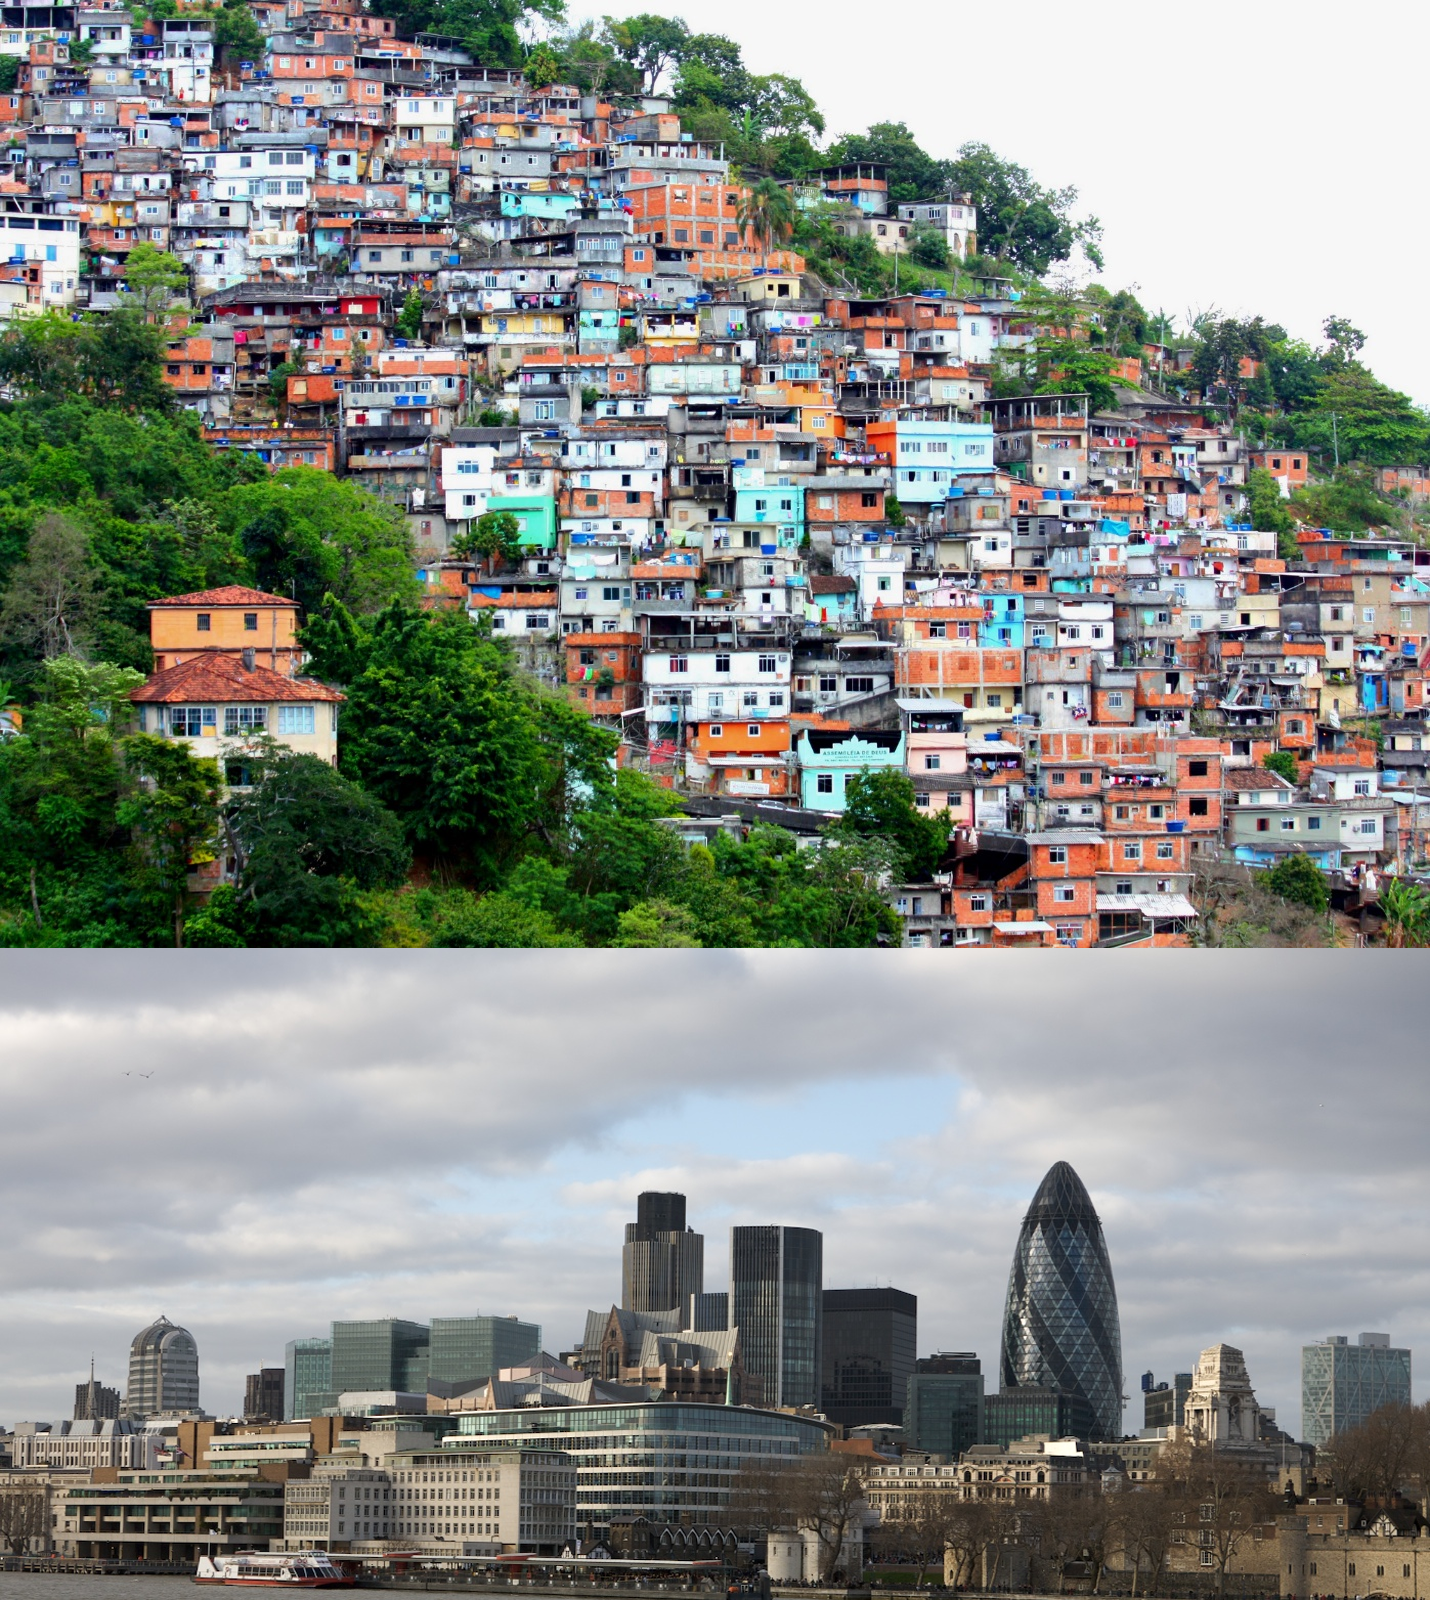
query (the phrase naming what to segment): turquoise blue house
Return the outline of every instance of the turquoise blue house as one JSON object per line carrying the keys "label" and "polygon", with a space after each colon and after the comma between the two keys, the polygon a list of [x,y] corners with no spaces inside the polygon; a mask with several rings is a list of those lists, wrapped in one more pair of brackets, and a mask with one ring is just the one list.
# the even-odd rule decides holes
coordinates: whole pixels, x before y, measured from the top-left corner
{"label": "turquoise blue house", "polygon": [[735,512],[733,520],[738,524],[774,524],[783,532],[773,542],[798,545],[803,538],[805,522],[804,488],[784,485],[769,487],[737,487],[735,491]]}
{"label": "turquoise blue house", "polygon": [[1024,595],[999,592],[982,592],[984,615],[979,627],[979,643],[981,648],[1024,648]]}
{"label": "turquoise blue house", "polygon": [[536,495],[491,495],[487,502],[487,510],[494,512],[510,512],[516,515],[519,525],[519,542],[522,548],[546,551],[555,549],[557,541],[557,520],[555,497]]}
{"label": "turquoise blue house", "polygon": [[841,814],[846,806],[847,785],[857,774],[887,768],[903,772],[905,763],[905,738],[903,732],[874,730],[845,731],[803,730],[796,745],[800,774],[801,805],[809,809]]}

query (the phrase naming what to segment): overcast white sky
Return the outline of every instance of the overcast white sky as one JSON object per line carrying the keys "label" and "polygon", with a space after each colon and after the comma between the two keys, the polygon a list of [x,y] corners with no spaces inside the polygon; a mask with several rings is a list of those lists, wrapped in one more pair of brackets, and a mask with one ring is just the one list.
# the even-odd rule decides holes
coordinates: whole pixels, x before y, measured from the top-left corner
{"label": "overcast white sky", "polygon": [[1430,1268],[1420,1243],[1430,1192],[1424,1145],[1430,1098],[1424,1063],[1424,958],[1411,954],[1229,952],[1167,958],[741,953],[387,953],[382,956],[211,952],[174,960],[101,953],[5,955],[0,976],[0,1422],[65,1416],[93,1351],[101,1379],[123,1385],[131,1336],[161,1311],[196,1334],[205,1406],[224,1413],[240,1404],[243,1373],[280,1361],[285,1340],[324,1332],[331,1318],[514,1313],[541,1322],[553,1354],[578,1338],[585,1309],[618,1299],[621,1232],[641,1188],[681,1188],[706,1239],[707,1287],[723,1287],[731,1222],[799,1223],[824,1230],[827,1286],[891,1283],[919,1295],[920,1349],[977,1349],[996,1382],[998,1324],[1018,1222],[1043,1172],[1058,1158],[1073,1162],[1102,1212],[1121,1304],[1131,1429],[1140,1425],[1137,1374],[1189,1368],[1200,1349],[1222,1338],[1243,1348],[1262,1401],[1298,1426],[1300,1344],[1327,1334],[1378,1330],[1430,1352]]}
{"label": "overcast white sky", "polygon": [[1314,342],[1328,314],[1346,315],[1369,336],[1364,356],[1381,378],[1430,404],[1430,320],[1416,311],[1412,287],[1426,253],[1430,216],[1420,194],[1427,11],[1404,0],[1366,0],[1350,9],[1322,1],[1254,0],[1218,7],[1108,0],[1092,6],[1029,0],[1004,11],[911,0],[889,8],[843,0],[815,7],[784,0],[616,0],[599,8],[569,0],[572,16],[654,10],[682,16],[697,31],[723,32],[740,41],[751,70],[798,75],[821,105],[833,136],[887,120],[905,120],[931,155],[951,156],[970,139],[985,142],[1051,187],[1077,186],[1082,208],[1104,221],[1108,286],[1135,286],[1144,306],[1169,310],[1184,326],[1188,307],[1265,317]]}

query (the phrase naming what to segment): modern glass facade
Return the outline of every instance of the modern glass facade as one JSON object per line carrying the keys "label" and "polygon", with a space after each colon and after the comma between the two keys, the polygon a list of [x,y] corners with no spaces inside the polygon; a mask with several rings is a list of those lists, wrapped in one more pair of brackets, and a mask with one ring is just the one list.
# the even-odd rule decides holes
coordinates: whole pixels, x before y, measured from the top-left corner
{"label": "modern glass facade", "polygon": [[427,1389],[430,1335],[427,1326],[399,1319],[331,1323],[332,1365],[330,1389],[336,1394],[358,1391],[403,1391],[422,1395]]}
{"label": "modern glass facade", "polygon": [[430,1331],[429,1374],[430,1379],[457,1385],[486,1380],[502,1368],[516,1366],[531,1360],[540,1353],[542,1332],[540,1325],[525,1323],[513,1317],[482,1316],[463,1318],[432,1318]]}
{"label": "modern glass facade", "polygon": [[845,1426],[901,1423],[906,1389],[916,1361],[917,1297],[893,1288],[825,1290],[822,1297],[821,1410],[833,1421]]}
{"label": "modern glass facade", "polygon": [[773,1226],[752,1226],[731,1228],[730,1326],[740,1329],[745,1371],[761,1379],[766,1406],[817,1406],[820,1401],[822,1323],[822,1235],[818,1230]]}
{"label": "modern glass facade", "polygon": [[637,1221],[626,1226],[622,1265],[622,1309],[645,1312],[685,1309],[691,1297],[703,1291],[703,1236],[686,1227],[686,1197],[680,1193],[646,1192],[637,1197]]}
{"label": "modern glass facade", "polygon": [[1186,1399],[1191,1389],[1192,1373],[1176,1373],[1172,1384],[1144,1388],[1144,1427],[1148,1429],[1166,1429],[1184,1425]]}
{"label": "modern glass facade", "polygon": [[1002,1389],[998,1394],[984,1396],[982,1411],[982,1443],[1005,1449],[1014,1442],[1031,1434],[1044,1434],[1054,1438],[1076,1437],[1084,1439],[1105,1437],[1086,1399],[1079,1395],[1061,1392],[1046,1386],[1019,1386]]}
{"label": "modern glass facade", "polygon": [[1043,1387],[1084,1402],[1090,1417],[1090,1438],[1106,1440],[1122,1437],[1122,1372],[1120,1326],[1112,1272],[1100,1221],[1085,1187],[1070,1165],[1059,1161],[1046,1174],[1022,1222],[1011,1270],[1003,1326],[1000,1372],[1002,1390],[1026,1386]]}
{"label": "modern glass facade", "polygon": [[1385,1405],[1409,1405],[1411,1401],[1411,1350],[1391,1346],[1388,1334],[1362,1333],[1354,1346],[1343,1336],[1334,1336],[1302,1349],[1302,1438],[1308,1443],[1323,1448],[1335,1434],[1363,1423],[1371,1413]]}
{"label": "modern glass facade", "polygon": [[983,1441],[984,1379],[979,1358],[971,1353],[948,1353],[918,1361],[907,1381],[902,1423],[907,1448],[958,1458],[964,1450]]}
{"label": "modern glass facade", "polygon": [[332,1341],[328,1338],[311,1338],[291,1341],[285,1346],[285,1378],[284,1421],[306,1419],[319,1414],[328,1400],[332,1387]]}
{"label": "modern glass facade", "polygon": [[654,1523],[719,1524],[726,1522],[737,1475],[749,1465],[826,1450],[832,1427],[809,1419],[743,1407],[656,1402],[641,1404],[538,1408],[461,1414],[458,1431],[443,1440],[444,1453],[489,1449],[493,1444],[530,1445],[536,1437],[544,1447],[567,1452],[577,1463],[577,1521],[581,1528],[642,1517]]}

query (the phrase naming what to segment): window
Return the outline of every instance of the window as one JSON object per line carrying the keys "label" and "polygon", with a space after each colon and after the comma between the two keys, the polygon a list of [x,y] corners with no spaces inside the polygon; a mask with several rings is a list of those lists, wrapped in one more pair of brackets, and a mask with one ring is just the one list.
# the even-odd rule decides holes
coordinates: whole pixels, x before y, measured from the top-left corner
{"label": "window", "polygon": [[816,792],[822,794],[833,794],[833,775],[826,773],[821,773],[816,775]]}
{"label": "window", "polygon": [[757,664],[759,673],[774,673],[777,668],[776,658],[772,655],[759,655]]}
{"label": "window", "polygon": [[199,613],[196,618],[196,626],[198,631],[211,631],[211,614],[203,613]]}
{"label": "window", "polygon": [[669,671],[673,674],[688,673],[689,669],[688,657],[674,655],[669,658]]}
{"label": "window", "polygon": [[1284,817],[1280,819],[1280,827],[1281,831],[1294,831],[1296,826],[1296,822],[1294,817]]}
{"label": "window", "polygon": [[1156,855],[1159,860],[1170,860],[1174,858],[1174,846],[1170,843],[1163,842],[1157,844],[1156,851]]}
{"label": "window", "polygon": [[603,586],[602,593],[602,599],[605,601],[614,601],[618,602],[621,598],[621,591],[619,586],[609,586]]}
{"label": "window", "polygon": [[1123,693],[1119,691],[1109,691],[1107,695],[1107,704],[1109,709],[1114,709],[1119,710],[1123,708],[1124,700]]}
{"label": "window", "polygon": [[714,663],[714,668],[717,673],[727,673],[731,671],[731,658],[729,654],[721,653],[716,653]]}
{"label": "window", "polygon": [[1062,785],[1065,780],[1065,775],[1061,772],[1054,771],[1050,776],[1050,783],[1053,785]]}
{"label": "window", "polygon": [[1363,835],[1373,835],[1377,833],[1377,819],[1369,817],[1361,820],[1359,826],[1359,832]]}
{"label": "window", "polygon": [[925,770],[930,771],[936,771],[941,769],[941,756],[936,753],[930,753],[925,755]]}
{"label": "window", "polygon": [[1256,831],[1261,832],[1269,831],[1269,820],[1263,816],[1256,819]]}
{"label": "window", "polygon": [[1319,831],[1322,827],[1322,818],[1318,815],[1313,815],[1307,818],[1307,827],[1309,831]]}
{"label": "window", "polygon": [[245,631],[257,631],[258,625],[258,614],[256,613],[244,613],[243,618],[243,627]]}
{"label": "window", "polygon": [[1142,853],[1141,843],[1137,841],[1128,841],[1123,844],[1123,856],[1125,860],[1140,860]]}
{"label": "window", "polygon": [[217,711],[215,707],[184,707],[172,707],[169,714],[171,735],[177,737],[201,737],[204,727],[217,727]]}
{"label": "window", "polygon": [[723,736],[723,725],[719,723],[713,723],[709,725],[708,732],[712,738],[719,738]]}
{"label": "window", "polygon": [[1079,775],[1079,783],[1083,786],[1092,786],[1096,775],[1091,771],[1082,771]]}
{"label": "window", "polygon": [[947,625],[943,622],[930,622],[929,627],[929,638],[945,638],[947,631]]}
{"label": "window", "polygon": [[267,725],[267,706],[229,706],[225,708],[224,729],[225,735],[230,737],[265,729]]}
{"label": "window", "polygon": [[1188,804],[1189,815],[1196,817],[1206,817],[1209,813],[1209,801],[1205,798],[1190,798]]}
{"label": "window", "polygon": [[745,708],[756,708],[760,704],[758,691],[751,690],[743,692],[742,703]]}
{"label": "window", "polygon": [[747,724],[747,736],[751,738],[755,738],[759,737],[761,730],[760,725],[756,723]]}
{"label": "window", "polygon": [[1354,794],[1358,796],[1369,796],[1371,792],[1371,785],[1369,779],[1358,779],[1354,781],[1353,789]]}
{"label": "window", "polygon": [[1054,901],[1058,903],[1072,903],[1076,898],[1076,888],[1071,885],[1058,885],[1054,891]]}
{"label": "window", "polygon": [[311,734],[315,732],[315,707],[311,705],[285,705],[278,708],[278,734]]}
{"label": "window", "polygon": [[1067,864],[1067,850],[1065,846],[1049,846],[1047,856],[1048,864]]}

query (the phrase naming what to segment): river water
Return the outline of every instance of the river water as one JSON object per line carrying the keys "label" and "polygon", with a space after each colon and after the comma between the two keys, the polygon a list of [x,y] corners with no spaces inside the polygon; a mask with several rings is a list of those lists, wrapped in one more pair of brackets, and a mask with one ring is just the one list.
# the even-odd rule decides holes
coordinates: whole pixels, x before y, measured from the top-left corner
{"label": "river water", "polygon": [[0,1571],[0,1600],[186,1600],[198,1592],[189,1578],[175,1576],[127,1575],[77,1575],[58,1573],[29,1573]]}

